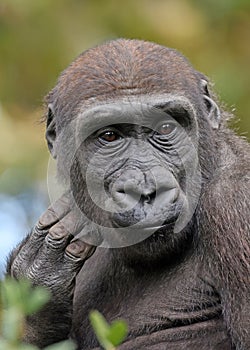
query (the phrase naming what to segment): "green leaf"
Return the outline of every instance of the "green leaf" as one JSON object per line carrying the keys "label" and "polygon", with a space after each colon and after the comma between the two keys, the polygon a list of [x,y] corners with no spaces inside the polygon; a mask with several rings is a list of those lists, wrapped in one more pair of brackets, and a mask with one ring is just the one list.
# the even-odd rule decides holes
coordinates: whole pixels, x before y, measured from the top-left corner
{"label": "green leaf", "polygon": [[0,350],[8,350],[11,348],[8,346],[8,342],[5,340],[1,338],[0,339]]}
{"label": "green leaf", "polygon": [[20,310],[15,308],[16,307],[13,307],[3,311],[3,318],[1,328],[1,332],[3,337],[8,341],[13,343],[17,341],[20,337],[22,333],[22,329],[23,325],[24,317]]}
{"label": "green leaf", "polygon": [[95,332],[97,338],[100,344],[107,350],[111,350],[115,347],[121,344],[122,342],[125,338],[128,332],[128,330],[126,322],[122,320],[117,320],[112,323],[109,325],[106,320],[102,314],[95,310],[90,313],[90,321],[93,328]]}
{"label": "green leaf", "polygon": [[16,346],[1,338],[0,339],[0,350],[40,350],[37,347],[29,344],[19,344],[19,342]]}
{"label": "green leaf", "polygon": [[30,314],[34,313],[39,310],[49,301],[50,297],[50,292],[45,289],[41,287],[37,287],[31,291],[29,295],[29,299],[24,305],[24,311],[26,315],[30,315]]}
{"label": "green leaf", "polygon": [[[0,327],[0,333],[5,341],[7,342],[9,348],[13,349],[21,349],[22,344],[19,342],[22,338],[24,331],[25,316],[33,313],[37,311],[49,300],[50,296],[48,291],[41,287],[33,287],[29,281],[23,280],[18,281],[14,279],[7,278],[0,284],[1,294],[0,292],[2,309],[0,313],[1,318]],[[23,346],[23,349],[29,348]]]}
{"label": "green leaf", "polygon": [[107,337],[107,339],[113,344],[111,345],[117,346],[121,344],[124,340],[126,337],[128,332],[128,328],[126,322],[122,320],[117,320],[113,322],[112,322],[109,329],[109,333]]}
{"label": "green leaf", "polygon": [[1,285],[1,296],[4,309],[5,308],[9,308],[7,307],[13,306],[19,303],[20,301],[20,285],[16,280],[12,279],[6,279]]}
{"label": "green leaf", "polygon": [[[25,344],[21,343],[23,344],[18,344],[17,348],[14,350],[39,350],[39,348],[35,346],[29,344]],[[10,350],[13,350],[13,347],[11,347]]]}
{"label": "green leaf", "polygon": [[39,310],[43,306],[47,303],[50,297],[50,293],[45,289],[41,287],[32,287],[31,283],[27,280],[22,280],[18,281],[14,279],[6,279],[1,286],[1,294],[3,306],[6,309],[12,308],[14,307],[19,310],[25,315],[29,315]]}
{"label": "green leaf", "polygon": [[107,337],[109,334],[109,325],[103,315],[96,310],[92,310],[94,311],[91,311],[89,316],[91,324],[95,332],[97,338],[100,344],[107,350],[113,349],[113,345],[107,338]]}
{"label": "green leaf", "polygon": [[60,343],[54,344],[49,346],[42,350],[74,350],[76,349],[76,345],[71,341],[67,340],[69,341],[58,342]]}

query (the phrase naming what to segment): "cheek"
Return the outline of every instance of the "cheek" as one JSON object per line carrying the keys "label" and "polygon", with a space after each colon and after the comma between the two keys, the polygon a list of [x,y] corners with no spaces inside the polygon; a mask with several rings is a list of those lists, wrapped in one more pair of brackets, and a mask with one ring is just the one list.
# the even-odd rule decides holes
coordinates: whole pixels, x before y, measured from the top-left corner
{"label": "cheek", "polygon": [[102,180],[101,182],[99,177],[97,173],[95,176],[88,176],[88,172],[84,173],[84,171],[78,160],[75,160],[72,164],[70,171],[70,188],[73,198],[74,204],[81,211],[82,219],[88,222],[92,222],[101,225],[111,227],[109,223],[110,221],[110,213],[104,210],[103,199],[105,193]]}
{"label": "cheek", "polygon": [[184,132],[181,132],[165,144],[162,145],[165,160],[171,165],[169,167],[174,166],[178,169],[186,168],[191,166],[192,168],[197,167],[198,157],[198,149],[197,145],[194,140],[190,137]]}

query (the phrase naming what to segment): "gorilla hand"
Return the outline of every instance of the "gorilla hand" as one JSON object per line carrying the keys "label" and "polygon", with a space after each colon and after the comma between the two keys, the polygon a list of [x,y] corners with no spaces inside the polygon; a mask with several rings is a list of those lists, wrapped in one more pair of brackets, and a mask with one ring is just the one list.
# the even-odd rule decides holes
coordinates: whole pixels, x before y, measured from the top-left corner
{"label": "gorilla hand", "polygon": [[[38,314],[28,317],[27,320],[25,341],[43,347],[54,342],[67,338],[71,327],[72,309],[75,282],[75,278],[86,260],[94,253],[95,247],[73,237],[81,230],[80,220],[77,220],[77,215],[76,210],[70,210],[70,199],[68,195],[65,195],[56,202],[42,215],[37,224],[32,231],[12,253],[9,259],[7,270],[7,274],[17,279],[24,278],[28,278],[34,286],[39,285],[46,287],[51,293],[51,300]],[[47,337],[43,336],[47,333]]]}

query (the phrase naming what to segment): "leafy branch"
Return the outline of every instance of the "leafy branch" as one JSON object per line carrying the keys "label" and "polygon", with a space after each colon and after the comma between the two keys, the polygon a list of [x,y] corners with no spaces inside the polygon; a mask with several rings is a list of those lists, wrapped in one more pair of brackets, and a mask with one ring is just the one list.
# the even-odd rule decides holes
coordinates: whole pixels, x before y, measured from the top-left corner
{"label": "leafy branch", "polygon": [[[4,281],[0,281],[0,350],[39,350],[36,346],[23,343],[22,341],[25,330],[25,317],[35,313],[41,309],[50,299],[50,293],[45,289],[41,287],[33,287],[29,281],[25,280],[18,281],[14,279],[7,279]],[[106,350],[115,350],[116,347],[122,343],[128,332],[126,323],[122,320],[117,320],[109,325],[102,314],[95,310],[90,313],[90,321],[100,345]],[[48,346],[43,350],[75,350],[76,347],[72,341],[67,340],[59,343]]]}

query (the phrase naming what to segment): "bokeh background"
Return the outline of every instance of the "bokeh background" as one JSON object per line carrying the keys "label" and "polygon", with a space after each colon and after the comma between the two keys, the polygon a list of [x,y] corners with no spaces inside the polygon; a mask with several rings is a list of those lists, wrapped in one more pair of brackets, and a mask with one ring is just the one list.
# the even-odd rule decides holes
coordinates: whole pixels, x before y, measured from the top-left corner
{"label": "bokeh background", "polygon": [[250,101],[250,0],[88,0],[0,0],[0,276],[8,252],[29,230],[49,202],[46,179],[47,166],[49,157],[44,139],[44,125],[38,121],[43,114],[43,97],[54,85],[58,75],[80,52],[103,41],[120,37],[135,38],[153,41],[177,49],[187,56],[196,68],[209,76],[217,92],[229,110],[234,112],[236,116],[233,126],[239,134],[250,137],[250,121],[249,117]]}

